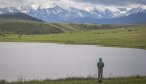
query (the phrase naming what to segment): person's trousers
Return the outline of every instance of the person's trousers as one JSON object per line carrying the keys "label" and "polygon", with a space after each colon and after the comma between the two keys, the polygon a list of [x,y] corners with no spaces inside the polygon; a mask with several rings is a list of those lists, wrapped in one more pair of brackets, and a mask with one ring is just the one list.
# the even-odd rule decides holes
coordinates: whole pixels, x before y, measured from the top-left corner
{"label": "person's trousers", "polygon": [[102,79],[103,75],[103,69],[98,69],[98,78],[101,79]]}

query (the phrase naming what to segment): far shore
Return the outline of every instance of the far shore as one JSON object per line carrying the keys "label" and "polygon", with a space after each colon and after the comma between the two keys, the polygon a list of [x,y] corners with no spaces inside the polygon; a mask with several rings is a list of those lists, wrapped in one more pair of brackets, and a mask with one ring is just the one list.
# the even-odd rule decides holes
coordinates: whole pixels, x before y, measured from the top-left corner
{"label": "far shore", "polygon": [[67,45],[89,45],[90,46],[91,45],[99,47],[107,47],[120,48],[127,48],[138,49],[142,49],[146,50],[145,48],[133,47],[129,47],[117,46],[113,46],[107,45],[109,46],[104,45],[100,45],[92,44],[80,44],[76,43],[72,44],[59,42],[21,42],[17,41],[19,42],[12,41],[6,42],[0,41],[0,43],[45,43],[54,44],[58,44],[62,45],[60,44],[64,45],[62,44]]}
{"label": "far shore", "polygon": [[137,26],[135,27],[124,28],[108,29],[97,30],[81,31],[71,32],[59,33],[49,34],[31,35],[27,35],[9,34],[5,34],[5,36],[0,35],[0,42],[31,42],[48,43],[55,43],[68,44],[72,44],[89,45],[97,45],[109,47],[118,47],[129,48],[133,48],[146,49],[146,30],[145,26]]}

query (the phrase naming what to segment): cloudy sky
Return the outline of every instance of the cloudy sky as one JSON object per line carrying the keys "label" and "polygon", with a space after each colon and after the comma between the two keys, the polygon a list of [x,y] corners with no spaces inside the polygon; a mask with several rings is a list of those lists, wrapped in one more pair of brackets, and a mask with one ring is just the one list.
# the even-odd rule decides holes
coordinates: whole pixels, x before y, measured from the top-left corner
{"label": "cloudy sky", "polygon": [[123,8],[128,7],[128,8],[132,7],[130,8],[141,6],[145,6],[146,8],[146,0],[0,0],[0,8],[9,7],[13,7],[28,6],[33,6],[31,7],[36,8],[40,6],[43,8],[54,7],[52,6],[58,5],[65,8],[70,7],[74,7],[84,9],[88,9],[92,7],[102,8],[109,7],[113,7],[111,8],[118,7],[122,7],[120,8],[125,7]]}

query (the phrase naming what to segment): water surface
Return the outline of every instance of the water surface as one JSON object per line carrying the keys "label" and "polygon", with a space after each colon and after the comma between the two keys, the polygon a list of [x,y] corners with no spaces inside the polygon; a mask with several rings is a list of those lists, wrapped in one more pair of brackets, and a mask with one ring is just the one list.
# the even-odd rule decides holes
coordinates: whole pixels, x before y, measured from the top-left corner
{"label": "water surface", "polygon": [[113,77],[137,75],[146,75],[146,50],[140,49],[124,48],[120,48],[104,47],[92,45],[71,45],[63,44],[43,43],[29,43],[9,42],[0,42],[0,79],[4,79],[10,81],[15,81],[19,79],[23,79],[27,80],[38,79],[42,80],[45,79],[54,79],[70,77],[87,77],[89,76],[96,77],[97,70],[96,65],[98,58],[102,57],[105,64],[104,73],[104,77]]}

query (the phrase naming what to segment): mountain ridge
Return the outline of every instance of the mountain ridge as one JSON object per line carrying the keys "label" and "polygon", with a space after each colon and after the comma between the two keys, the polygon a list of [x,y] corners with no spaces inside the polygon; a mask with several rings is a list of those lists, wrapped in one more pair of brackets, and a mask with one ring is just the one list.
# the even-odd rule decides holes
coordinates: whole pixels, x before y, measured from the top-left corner
{"label": "mountain ridge", "polygon": [[[125,8],[117,8],[114,10],[113,10],[109,8],[104,9],[106,10],[101,10],[94,7],[87,11],[88,10],[79,9],[72,7],[71,7],[67,9],[65,9],[59,6],[55,6],[51,8],[43,8],[39,7],[36,9],[31,8],[33,7],[20,7],[19,9],[11,7],[9,8],[0,8],[0,13],[18,12],[24,13],[31,16],[36,18],[41,19],[47,22],[71,22],[88,23],[101,23],[114,24],[118,24],[115,22],[109,20],[114,20],[120,18],[131,17],[131,15],[136,15],[134,14],[138,15],[135,17],[141,17],[137,14],[144,14],[146,13],[146,9],[144,7],[140,6],[136,8],[129,9]],[[133,22],[129,22],[127,23],[133,24]],[[141,23],[145,23],[145,21],[146,20],[143,20],[144,22]],[[123,23],[125,22],[120,22]],[[130,21],[129,19],[128,21]],[[110,22],[107,22],[108,21]],[[112,22],[114,23],[111,23]]]}
{"label": "mountain ridge", "polygon": [[31,21],[44,22],[43,20],[33,17],[23,13],[15,12],[17,13],[8,13],[0,14],[0,19],[3,20],[1,19],[10,20],[26,20]]}

